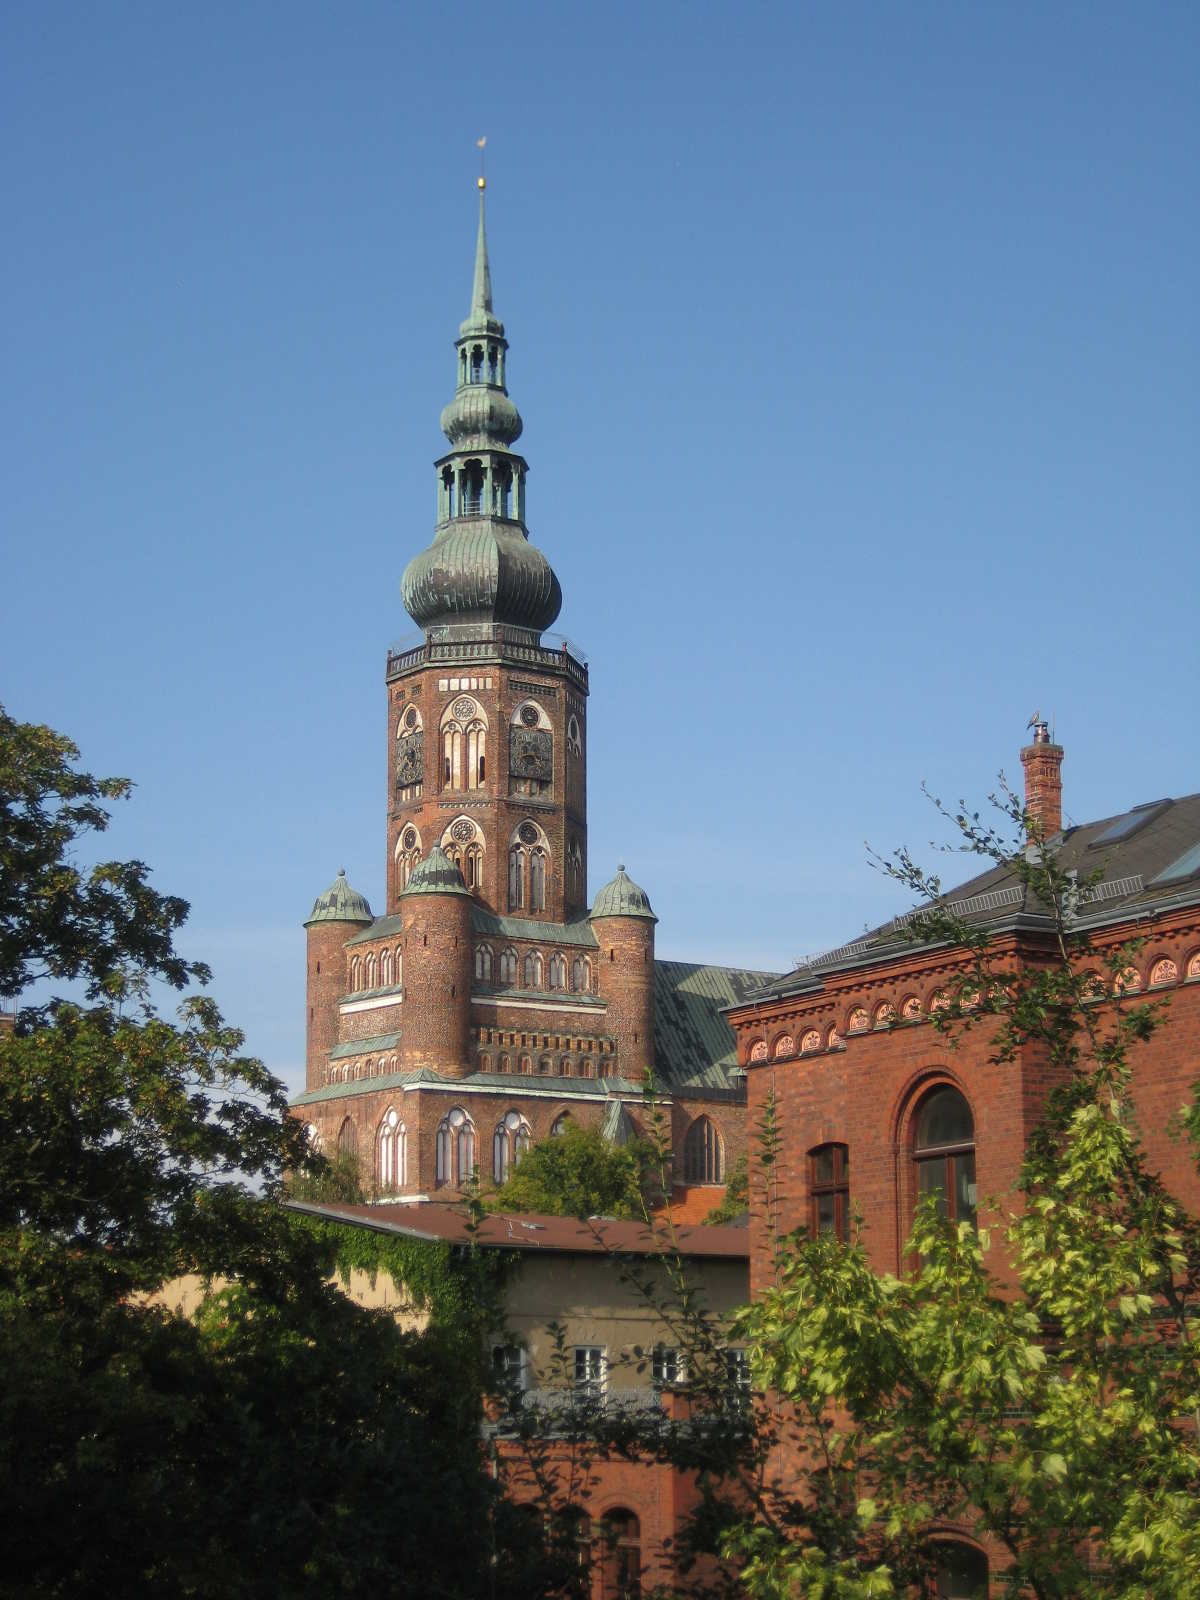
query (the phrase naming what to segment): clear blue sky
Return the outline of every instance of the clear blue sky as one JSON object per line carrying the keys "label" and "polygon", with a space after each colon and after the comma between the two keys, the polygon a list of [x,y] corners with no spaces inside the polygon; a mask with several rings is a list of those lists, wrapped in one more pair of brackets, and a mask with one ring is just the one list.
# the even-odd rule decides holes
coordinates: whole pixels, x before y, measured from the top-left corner
{"label": "clear blue sky", "polygon": [[1,694],[11,712],[71,732],[90,767],[138,781],[110,841],[194,905],[185,945],[215,967],[214,995],[271,1066],[298,1084],[303,1062],[303,917],[341,863],[377,907],[382,901],[386,783],[385,650],[409,631],[398,575],[432,533],[439,410],[453,390],[452,338],[468,305],[475,220],[475,137],[488,134],[490,239],[497,309],[512,340],[510,388],[526,420],[530,532],[556,565],[566,597],[560,624],[591,656],[590,848],[593,891],[623,858],[660,913],[659,954],[782,968],[897,908],[862,847],[925,842],[935,827],[919,788],[983,799],[1001,768],[1019,781],[1018,747],[1034,707],[1055,715],[1069,814],[1079,821],[1200,786],[1197,732],[1198,116],[1200,7],[1184,5],[524,4],[9,4],[0,13],[0,121],[4,214],[0,498],[4,530]]}

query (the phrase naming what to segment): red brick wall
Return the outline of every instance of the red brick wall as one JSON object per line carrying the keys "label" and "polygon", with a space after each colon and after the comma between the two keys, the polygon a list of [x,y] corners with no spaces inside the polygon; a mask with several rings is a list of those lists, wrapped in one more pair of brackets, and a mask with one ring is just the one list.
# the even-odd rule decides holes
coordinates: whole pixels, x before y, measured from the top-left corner
{"label": "red brick wall", "polygon": [[403,921],[404,987],[403,1022],[399,1053],[401,1069],[432,1068],[445,1077],[461,1077],[474,1069],[470,1029],[470,990],[473,960],[470,898],[461,894],[415,894],[400,901]]}
{"label": "red brick wall", "polygon": [[345,987],[345,943],[357,930],[358,925],[344,922],[318,922],[307,926],[306,1027],[306,1088],[311,1089],[320,1085],[330,1051],[338,1041],[339,1016],[337,1003]]}
{"label": "red brick wall", "polygon": [[646,917],[613,917],[594,918],[592,925],[600,949],[595,953],[598,993],[608,1006],[607,1030],[615,1037],[623,1076],[636,1083],[654,1060],[654,1002],[653,998],[654,922]]}

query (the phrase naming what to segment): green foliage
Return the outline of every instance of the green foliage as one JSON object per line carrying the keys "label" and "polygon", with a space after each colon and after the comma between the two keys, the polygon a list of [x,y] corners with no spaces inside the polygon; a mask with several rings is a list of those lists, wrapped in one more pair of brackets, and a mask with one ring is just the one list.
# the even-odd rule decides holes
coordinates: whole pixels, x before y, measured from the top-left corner
{"label": "green foliage", "polygon": [[[748,1562],[743,1579],[752,1596],[829,1595],[851,1600],[900,1592],[930,1567],[932,1530],[963,1522],[1004,1547],[1010,1564],[993,1593],[1101,1600],[1179,1600],[1200,1595],[1200,1441],[1200,1373],[1195,1348],[1200,1232],[1147,1165],[1136,1131],[1130,1053],[1164,1023],[1163,1008],[1121,995],[1117,982],[1131,951],[1096,952],[1071,917],[1076,890],[1047,847],[1021,849],[1028,820],[1012,796],[1002,806],[1020,831],[1017,845],[962,807],[954,817],[964,848],[1013,865],[1046,915],[1047,936],[1030,955],[1002,959],[986,933],[960,924],[936,899],[941,888],[903,853],[891,868],[929,907],[912,924],[913,937],[955,943],[964,956],[948,1008],[931,1019],[953,1039],[965,1028],[990,1026],[992,1071],[1035,1054],[1055,1066],[1062,1081],[1025,1153],[1020,1205],[982,1229],[941,1221],[931,1201],[920,1206],[908,1250],[915,1269],[904,1278],[873,1273],[861,1244],[799,1238],[781,1243],[776,1280],[740,1317],[739,1332],[753,1347],[756,1383],[777,1397],[769,1425],[806,1468],[784,1487],[765,1482],[753,1518],[726,1535],[726,1552]],[[1101,1003],[1094,986],[1096,968],[1108,972]]]}
{"label": "green foliage", "polygon": [[732,1222],[748,1213],[750,1200],[749,1193],[748,1158],[744,1152],[737,1159],[730,1173],[725,1195],[721,1202],[711,1210],[703,1220],[703,1225],[718,1225]]}
{"label": "green foliage", "polygon": [[288,1174],[283,1184],[286,1199],[328,1204],[360,1204],[367,1200],[362,1180],[362,1166],[356,1153],[335,1148],[332,1152],[316,1160],[311,1156],[305,1166]]}
{"label": "green foliage", "polygon": [[598,1216],[640,1219],[645,1213],[658,1181],[658,1161],[652,1145],[638,1140],[624,1146],[610,1145],[597,1130],[569,1126],[564,1134],[544,1140],[527,1152],[505,1183],[483,1201],[488,1210],[530,1212],[579,1217]]}
{"label": "green foliage", "polygon": [[[487,1586],[488,1526],[494,1497],[479,1456],[480,1394],[463,1367],[462,1344],[437,1327],[419,1338],[402,1336],[391,1317],[355,1306],[328,1280],[339,1242],[299,1226],[279,1203],[285,1172],[313,1172],[301,1126],[287,1115],[284,1091],[207,999],[187,999],[176,1025],[155,1016],[146,999],[151,977],[180,988],[205,972],[175,955],[171,937],[187,912],[183,902],[156,895],[140,863],[105,863],[84,874],[71,864],[82,835],[107,825],[103,800],[124,797],[129,784],[75,772],[75,747],[47,729],[22,726],[0,715],[0,994],[15,994],[37,976],[79,981],[88,1003],[25,1008],[0,1047],[0,1434],[10,1445],[0,1455],[0,1596],[178,1596],[477,1595]],[[152,1293],[186,1273],[212,1285],[198,1317],[167,1312]]]}

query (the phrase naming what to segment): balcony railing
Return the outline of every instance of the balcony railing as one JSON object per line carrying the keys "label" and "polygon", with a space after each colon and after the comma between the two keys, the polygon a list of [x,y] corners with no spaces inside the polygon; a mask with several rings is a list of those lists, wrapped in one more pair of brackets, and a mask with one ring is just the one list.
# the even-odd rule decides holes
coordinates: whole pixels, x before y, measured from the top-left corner
{"label": "balcony railing", "polygon": [[587,657],[580,648],[564,636],[496,623],[481,622],[442,625],[428,629],[425,635],[396,642],[388,649],[387,676],[391,678],[418,666],[441,663],[472,663],[499,660],[539,667],[566,668],[569,677],[586,691],[588,683]]}

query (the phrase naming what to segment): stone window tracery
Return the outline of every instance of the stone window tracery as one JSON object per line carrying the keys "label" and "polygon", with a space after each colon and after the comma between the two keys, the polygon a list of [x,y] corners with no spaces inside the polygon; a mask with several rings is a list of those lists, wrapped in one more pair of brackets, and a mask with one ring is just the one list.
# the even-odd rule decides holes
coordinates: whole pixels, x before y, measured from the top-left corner
{"label": "stone window tracery", "polygon": [[442,850],[458,867],[466,887],[473,893],[478,891],[482,885],[484,850],[485,846],[483,833],[478,824],[470,817],[460,816],[450,823],[444,831],[440,842]]}
{"label": "stone window tracery", "polygon": [[515,1109],[509,1111],[497,1126],[493,1139],[493,1180],[498,1186],[504,1183],[510,1170],[514,1170],[533,1142],[529,1123]]}
{"label": "stone window tracery", "polygon": [[406,1127],[394,1108],[389,1108],[381,1121],[378,1138],[378,1165],[377,1172],[380,1190],[386,1192],[403,1187],[407,1180],[406,1167]]}
{"label": "stone window tracery", "polygon": [[493,962],[492,950],[490,945],[482,944],[476,947],[475,956],[475,977],[477,981],[490,983],[492,978]]}
{"label": "stone window tracery", "polygon": [[549,986],[551,990],[565,990],[567,986],[567,969],[565,957],[559,952],[555,952],[551,957],[549,965]]}
{"label": "stone window tracery", "polygon": [[517,984],[518,962],[518,957],[515,949],[508,947],[501,954],[499,964],[499,980],[501,984],[512,985]]}
{"label": "stone window tracery", "polygon": [[442,790],[475,790],[484,786],[486,778],[487,716],[477,701],[469,695],[460,695],[452,701],[441,717]]}
{"label": "stone window tracery", "polygon": [[547,838],[540,826],[530,818],[518,825],[511,837],[509,847],[509,911],[529,910],[532,914],[546,910],[547,900],[550,852]]}
{"label": "stone window tracery", "polygon": [[568,718],[566,734],[568,752],[579,758],[582,754],[582,744],[579,720],[573,712]]}
{"label": "stone window tracery", "polygon": [[398,881],[400,890],[406,887],[413,871],[421,860],[422,849],[419,831],[414,825],[410,824],[402,829],[397,841],[394,854]]}
{"label": "stone window tracery", "polygon": [[445,1116],[437,1129],[435,1155],[436,1182],[440,1185],[464,1186],[475,1171],[475,1130],[473,1122],[461,1107],[455,1107]]}
{"label": "stone window tracery", "polygon": [[542,987],[543,969],[543,962],[540,953],[531,950],[525,955],[523,967],[523,987],[527,989],[538,989]]}

